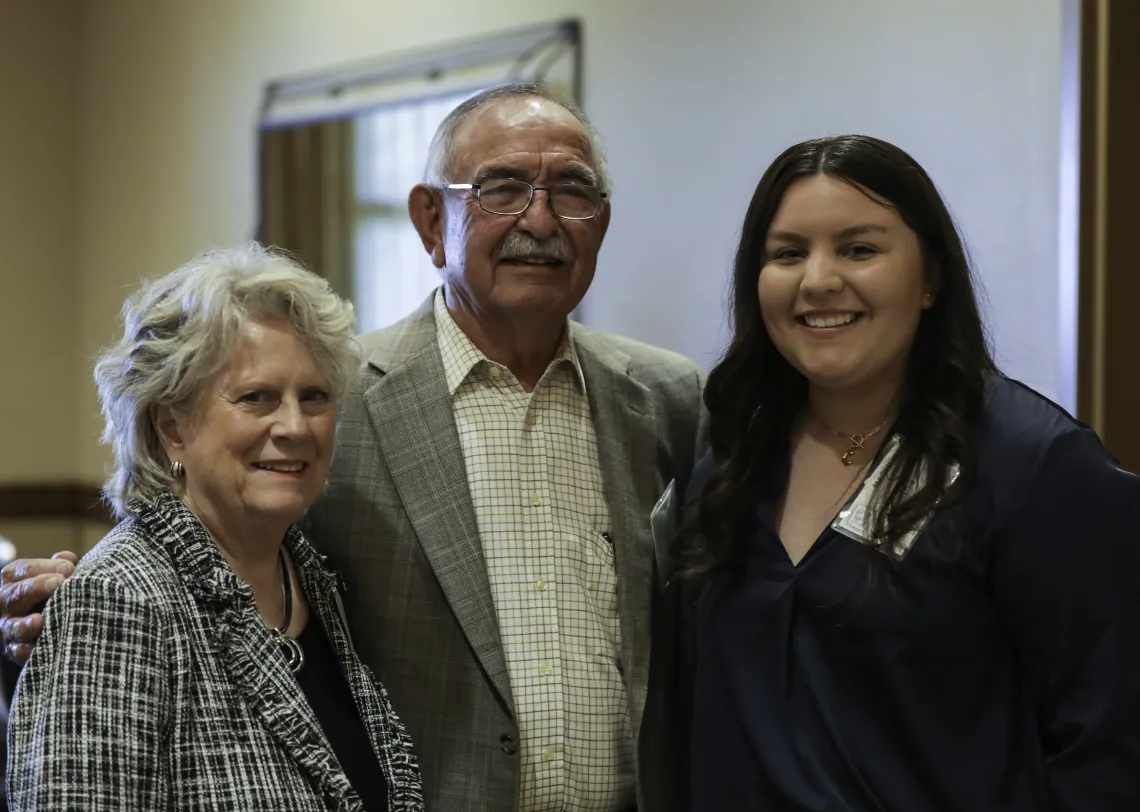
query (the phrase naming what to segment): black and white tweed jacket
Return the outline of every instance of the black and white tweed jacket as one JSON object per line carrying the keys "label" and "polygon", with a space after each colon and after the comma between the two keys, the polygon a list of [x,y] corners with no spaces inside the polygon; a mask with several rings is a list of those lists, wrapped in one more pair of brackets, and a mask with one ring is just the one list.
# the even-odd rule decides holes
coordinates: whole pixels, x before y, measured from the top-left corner
{"label": "black and white tweed jacket", "polygon": [[[48,604],[42,636],[17,686],[9,727],[8,793],[11,810],[113,810],[123,812],[166,810],[220,810],[282,812],[352,811],[362,808],[305,698],[256,609],[251,588],[233,573],[194,515],[168,493],[152,506],[139,505],[137,515],[121,523],[88,555]],[[390,812],[423,809],[420,777],[410,742],[383,689],[356,656],[337,608],[336,578],[297,529],[285,539],[310,607],[310,622],[320,622],[338,656],[389,787]]]}

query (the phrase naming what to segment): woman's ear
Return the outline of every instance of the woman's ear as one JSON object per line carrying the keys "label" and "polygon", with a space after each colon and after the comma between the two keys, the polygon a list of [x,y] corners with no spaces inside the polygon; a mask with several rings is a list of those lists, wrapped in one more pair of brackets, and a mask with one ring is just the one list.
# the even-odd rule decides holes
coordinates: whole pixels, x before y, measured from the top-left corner
{"label": "woman's ear", "polygon": [[150,408],[150,416],[156,433],[169,460],[175,459],[178,451],[182,449],[184,443],[182,435],[182,426],[171,408],[166,405],[155,405]]}
{"label": "woman's ear", "polygon": [[937,299],[940,288],[942,274],[940,269],[936,266],[931,266],[926,275],[926,284],[922,302],[923,309],[928,309],[933,306]]}

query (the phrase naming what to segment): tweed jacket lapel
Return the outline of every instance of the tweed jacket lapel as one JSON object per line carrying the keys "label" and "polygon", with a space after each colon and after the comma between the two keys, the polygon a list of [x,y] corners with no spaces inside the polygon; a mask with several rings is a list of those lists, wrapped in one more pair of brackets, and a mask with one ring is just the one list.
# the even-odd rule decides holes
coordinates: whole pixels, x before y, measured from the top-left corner
{"label": "tweed jacket lapel", "polygon": [[465,464],[437,340],[432,296],[417,312],[386,333],[385,343],[372,349],[366,362],[383,376],[364,393],[365,404],[402,503],[429,564],[468,641],[506,707],[513,709],[509,680],[489,579],[467,480]]}
{"label": "tweed jacket lapel", "polygon": [[362,722],[369,734],[378,763],[384,775],[392,812],[423,812],[422,782],[412,743],[402,722],[393,709],[385,688],[355,655],[339,596],[337,575],[325,566],[325,557],[319,556],[299,531],[292,531],[286,541],[311,610],[309,623],[320,622],[331,645],[336,652]]}
{"label": "tweed jacket lapel", "polygon": [[629,375],[630,358],[604,342],[596,341],[590,332],[572,324],[573,336],[586,383],[592,418],[596,431],[599,461],[612,523],[618,583],[618,596],[623,664],[634,732],[639,730],[645,706],[650,662],[651,608],[654,568],[649,516],[661,490],[656,467],[657,425],[649,389]]}
{"label": "tweed jacket lapel", "polygon": [[[356,797],[345,774],[335,767],[335,757],[312,710],[287,667],[271,633],[256,610],[252,588],[232,571],[193,514],[172,495],[164,495],[153,510],[142,513],[142,520],[169,551],[185,584],[213,618],[212,632],[219,662],[242,700],[254,710],[274,738],[298,766],[326,796],[336,802],[336,809],[351,809],[351,798]],[[313,622],[320,622],[314,611]]]}

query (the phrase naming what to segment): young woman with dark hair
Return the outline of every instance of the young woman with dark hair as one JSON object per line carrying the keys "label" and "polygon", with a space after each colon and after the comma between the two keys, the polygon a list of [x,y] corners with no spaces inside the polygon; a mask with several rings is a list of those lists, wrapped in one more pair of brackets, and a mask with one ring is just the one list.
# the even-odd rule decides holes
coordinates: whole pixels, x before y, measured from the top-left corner
{"label": "young woman with dark hair", "polygon": [[930,178],[906,152],[875,138],[846,136],[799,143],[779,156],[760,182],[746,217],[733,275],[733,341],[706,386],[712,450],[693,475],[676,552],[683,606],[681,675],[688,736],[689,793],[692,811],[947,812],[1119,812],[1140,810],[1140,479],[1120,468],[1092,432],[1051,402],[999,373],[988,349],[969,263],[951,216]]}

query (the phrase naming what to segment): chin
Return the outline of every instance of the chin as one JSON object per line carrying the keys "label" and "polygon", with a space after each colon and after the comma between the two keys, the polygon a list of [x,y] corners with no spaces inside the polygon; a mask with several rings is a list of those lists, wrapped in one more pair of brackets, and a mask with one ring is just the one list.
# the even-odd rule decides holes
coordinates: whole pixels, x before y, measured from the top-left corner
{"label": "chin", "polygon": [[504,310],[524,310],[534,315],[540,315],[544,318],[566,318],[576,305],[576,301],[565,289],[558,286],[546,284],[536,284],[534,285],[519,285],[504,295],[497,297]]}
{"label": "chin", "polygon": [[288,494],[268,495],[254,501],[250,506],[254,511],[268,519],[290,523],[297,521],[314,502],[319,494],[310,495],[297,493],[298,494]]}
{"label": "chin", "polygon": [[801,368],[800,371],[812,386],[828,390],[843,390],[856,388],[864,382],[855,370],[827,367],[815,367],[813,368]]}

